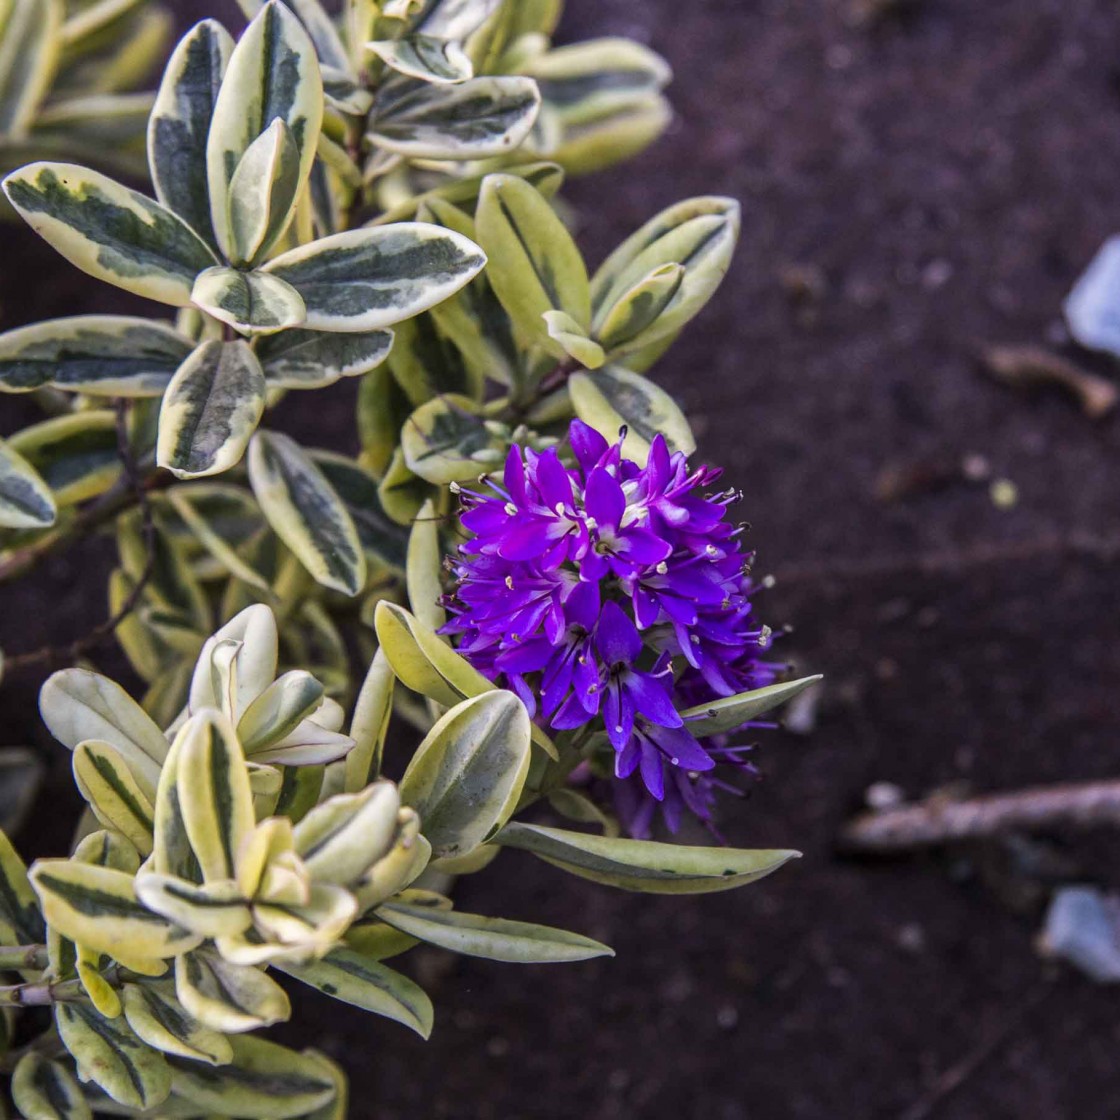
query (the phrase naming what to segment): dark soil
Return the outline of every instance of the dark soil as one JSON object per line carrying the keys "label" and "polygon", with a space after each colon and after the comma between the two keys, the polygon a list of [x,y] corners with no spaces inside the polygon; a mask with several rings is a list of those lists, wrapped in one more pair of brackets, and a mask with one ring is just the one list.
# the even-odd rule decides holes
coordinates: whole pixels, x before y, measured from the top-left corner
{"label": "dark soil", "polygon": [[[786,654],[828,678],[814,733],[769,735],[760,753],[767,779],[723,823],[734,844],[801,847],[805,859],[755,887],[692,901],[628,896],[580,882],[516,854],[458,888],[463,909],[571,926],[614,945],[618,959],[571,966],[521,968],[417,954],[412,966],[437,997],[438,1024],[431,1042],[326,1000],[306,1003],[315,1042],[351,1070],[354,1118],[694,1118],[767,1120],[899,1117],[928,1096],[931,1115],[958,1120],[1052,1120],[1120,1116],[1120,1019],[1115,992],[1043,966],[1032,947],[1041,901],[983,858],[865,864],[837,860],[832,839],[872,781],[894,781],[911,797],[955,781],[983,791],[1120,770],[1117,419],[1093,426],[1060,394],[1021,397],[978,373],[975,351],[989,342],[1058,342],[1060,301],[1100,241],[1120,226],[1120,12],[1105,0],[928,0],[874,26],[854,26],[844,3],[801,0],[572,0],[564,31],[573,38],[618,33],[646,40],[674,63],[679,124],[631,168],[572,185],[588,251],[597,258],[657,208],[693,193],[729,193],[744,202],[743,245],[725,287],[657,374],[694,417],[705,453],[743,487],[761,567],[780,578],[762,605],[770,621],[794,624]],[[15,650],[83,631],[105,608],[88,559],[59,561],[40,583],[2,592],[0,644]],[[1,299],[6,324],[122,302],[80,281],[23,231],[3,230],[8,256]],[[1019,487],[1017,505],[997,509],[983,483],[918,486],[890,505],[877,496],[884,470],[922,482],[971,454]],[[46,741],[31,704],[38,681],[19,679],[0,694],[3,742]],[[293,424],[319,444],[350,440],[348,389]],[[1059,842],[1087,876],[1116,884],[1116,837]],[[62,844],[68,826],[57,811],[22,839],[33,853]],[[13,398],[0,401],[1,431],[17,428],[28,411]],[[940,1076],[976,1061],[954,1093],[936,1097]],[[1107,544],[1095,559],[1075,543],[1085,537]]]}

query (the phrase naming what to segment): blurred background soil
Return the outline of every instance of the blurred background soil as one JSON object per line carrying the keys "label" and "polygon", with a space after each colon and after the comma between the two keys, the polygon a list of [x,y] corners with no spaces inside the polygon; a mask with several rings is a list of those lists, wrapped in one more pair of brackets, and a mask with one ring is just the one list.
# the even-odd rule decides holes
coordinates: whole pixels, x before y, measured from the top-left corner
{"label": "blurred background soil", "polygon": [[[859,864],[836,858],[833,838],[874,781],[895,783],[908,798],[954,782],[981,791],[1120,772],[1120,534],[1117,417],[1093,424],[1060,392],[1021,396],[979,373],[976,353],[991,343],[1061,344],[1060,301],[1101,241],[1120,227],[1120,10],[1108,0],[925,0],[868,23],[844,0],[570,0],[564,37],[628,34],[671,60],[678,122],[660,145],[628,167],[570,185],[585,248],[596,261],[655,210],[689,194],[733,194],[744,206],[742,246],[724,287],[655,374],[692,416],[703,450],[743,491],[760,570],[779,579],[758,605],[769,622],[794,627],[782,648],[801,668],[827,674],[811,735],[766,734],[758,755],[767,776],[744,805],[729,805],[722,825],[735,845],[801,847],[805,858],[753,888],[695,900],[638,898],[581,882],[515,853],[457,890],[463,909],[571,926],[614,946],[617,960],[521,968],[419,952],[403,963],[433,991],[439,1015],[431,1042],[325,999],[303,1001],[316,1045],[343,1061],[352,1075],[354,1118],[517,1118],[775,1120],[876,1117],[1047,1120],[1120,1116],[1120,1017],[1116,992],[1042,965],[1032,946],[1042,903],[1015,853]],[[36,582],[0,591],[0,645],[15,651],[82,633],[104,614],[101,552],[60,558]],[[25,230],[3,228],[2,326],[128,302],[74,273]],[[289,401],[282,420],[309,442],[340,448],[353,439],[353,385],[321,392],[312,411]],[[61,791],[69,761],[35,721],[36,680],[21,677],[0,689],[0,740],[44,745]],[[1103,834],[1047,849],[1075,863],[1075,877],[1117,884],[1118,838]],[[43,802],[21,842],[33,855],[58,850],[68,834],[67,803]],[[178,0],[182,18],[233,12],[231,0]],[[0,435],[29,419],[25,401],[0,397]],[[1018,488],[1010,509],[993,503],[986,475]]]}

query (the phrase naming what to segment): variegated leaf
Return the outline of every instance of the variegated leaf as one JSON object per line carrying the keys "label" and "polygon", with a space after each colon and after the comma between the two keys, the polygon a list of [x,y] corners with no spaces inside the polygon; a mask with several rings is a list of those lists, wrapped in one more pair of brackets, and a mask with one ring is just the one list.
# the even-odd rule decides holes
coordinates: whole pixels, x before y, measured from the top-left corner
{"label": "variegated leaf", "polygon": [[45,932],[37,898],[31,886],[26,867],[5,833],[0,830],[0,936],[5,944],[38,944],[44,940]]}
{"label": "variegated leaf", "polygon": [[[271,942],[258,949],[254,946],[246,946],[245,964],[280,959],[304,959],[323,956],[339,940],[357,915],[357,902],[351,892],[335,884],[312,883],[306,904],[297,904],[259,901],[254,908],[254,920],[259,934]],[[230,941],[222,941],[221,946],[227,956],[231,956]]]}
{"label": "variegated leaf", "polygon": [[[278,654],[278,631],[274,613],[264,604],[253,604],[240,612],[207,640],[199,656],[190,691],[190,709],[193,714],[205,708],[231,709],[230,719],[238,720],[252,701],[275,679]],[[234,696],[226,699],[216,687],[222,677],[215,669],[215,652],[222,646],[231,642],[237,647],[233,682]]]}
{"label": "variegated leaf", "polygon": [[722,847],[699,847],[606,837],[515,822],[502,829],[495,838],[495,843],[528,851],[574,875],[623,889],[648,893],[682,894],[705,893],[731,889],[760,879],[801,854],[791,850],[745,850]]}
{"label": "variegated leaf", "polygon": [[225,472],[240,461],[264,411],[266,390],[264,376],[255,354],[244,341],[225,342],[214,340],[201,345],[175,375],[165,393],[160,413],[156,453],[157,463],[180,478],[195,478]]}
{"label": "variegated leaf", "polygon": [[686,269],[675,292],[650,325],[630,342],[646,346],[678,330],[702,308],[723,280],[739,235],[740,207],[732,198],[701,197],[676,204],[650,220],[611,254],[597,272],[592,282],[593,325],[598,333],[620,299],[664,265],[678,263]]}
{"label": "variegated leaf", "polygon": [[627,428],[626,455],[640,464],[645,465],[652,440],[658,433],[664,437],[671,451],[681,451],[690,456],[695,449],[695,442],[684,413],[667,393],[648,379],[619,366],[607,366],[594,373],[577,373],[569,379],[569,388],[573,407],[577,416],[610,440],[616,439],[621,427]]}
{"label": "variegated leaf", "polygon": [[206,882],[234,879],[237,851],[255,825],[251,791],[242,748],[226,717],[210,709],[194,714],[184,729],[186,733],[180,748],[177,783],[183,822]]}
{"label": "variegated leaf", "polygon": [[485,471],[500,466],[504,456],[501,443],[479,414],[481,408],[468,398],[452,394],[448,394],[431,400],[414,411],[401,431],[401,449],[408,469],[428,482],[439,484],[472,480]]}
{"label": "variegated leaf", "polygon": [[293,670],[284,674],[264,690],[248,707],[237,725],[237,734],[248,757],[273,745],[295,730],[305,718],[312,715],[323,699],[324,686],[310,674],[302,670]]}
{"label": "variegated leaf", "polygon": [[119,1104],[141,1111],[157,1108],[169,1095],[171,1084],[171,1072],[163,1056],[143,1043],[134,1033],[123,1018],[106,1019],[92,1008],[80,1003],[60,1003],[55,1006],[55,1021],[61,1040],[77,1063],[80,1076],[94,1082]]}
{"label": "variegated leaf", "polygon": [[462,82],[473,77],[473,65],[459,42],[420,33],[416,33],[398,39],[376,41],[368,43],[368,49],[396,72],[427,82],[437,84],[450,84]]}
{"label": "variegated leaf", "polygon": [[432,1028],[434,1013],[430,1000],[420,987],[407,977],[349,948],[337,948],[320,960],[307,965],[277,964],[280,970],[339,1000],[400,1022],[427,1040]]}
{"label": "variegated leaf", "polygon": [[78,10],[69,12],[61,31],[61,42],[68,48],[81,48],[87,41],[108,30],[139,6],[144,0],[78,0],[77,4],[71,3],[69,7]]}
{"label": "variegated leaf", "polygon": [[94,740],[108,742],[120,753],[145,796],[152,798],[159,780],[160,768],[168,753],[168,743],[160,729],[120,686],[109,679],[84,669],[72,668],[56,672],[44,685],[40,694],[40,711],[47,726],[56,739],[73,750],[83,741]]}
{"label": "variegated leaf", "polygon": [[291,131],[283,119],[277,117],[246,149],[229,183],[230,261],[239,266],[251,266],[262,259],[286,230],[293,215],[301,182],[300,153]]}
{"label": "variegated leaf", "polygon": [[396,447],[378,486],[378,495],[380,506],[391,520],[402,526],[409,526],[426,499],[431,496],[431,484],[418,476],[407,467],[401,447]]}
{"label": "variegated leaf", "polygon": [[97,818],[106,828],[115,830],[127,838],[144,857],[151,853],[154,824],[154,806],[136,781],[120,753],[107,743],[91,740],[80,743],[73,753],[73,770],[76,784]]}
{"label": "variegated leaf", "polygon": [[579,249],[551,206],[532,185],[515,175],[490,175],[484,180],[475,219],[479,240],[491,260],[485,276],[520,331],[529,339],[542,345],[557,358],[567,357],[565,348],[551,337],[544,317],[551,309],[566,312],[585,333],[590,321],[590,294],[586,269]]}
{"label": "variegated leaf", "polygon": [[263,271],[292,285],[305,300],[307,328],[324,331],[363,332],[383,328],[410,317],[448,298],[472,279],[487,261],[475,243],[457,234],[421,223],[398,223],[391,226],[362,229],[337,234],[292,250],[266,263]]}
{"label": "variegated leaf", "polygon": [[222,79],[234,47],[233,41],[226,30],[214,20],[204,20],[196,25],[180,42],[167,65],[148,125],[148,152],[151,175],[157,198],[169,209],[176,213],[216,250],[211,219],[206,156],[207,140]]}
{"label": "variegated leaf", "polygon": [[194,730],[184,726],[175,736],[161,771],[154,803],[154,829],[153,852],[149,867],[153,872],[174,876],[187,882],[202,883],[203,875],[186,830],[181,807],[180,774],[179,762],[183,745]]}
{"label": "variegated leaf", "polygon": [[0,391],[25,392],[49,385],[62,390],[108,396],[144,397],[161,395],[172,375],[195,347],[192,341],[167,325],[158,321],[120,316],[92,315],[51,320],[0,334]]}
{"label": "variegated leaf", "polygon": [[298,19],[279,0],[269,0],[250,24],[233,51],[215,103],[207,147],[207,167],[211,212],[218,243],[231,259],[236,252],[230,214],[231,181],[240,162],[254,141],[278,118],[287,126],[300,157],[295,179],[297,190],[306,182],[314,161],[323,113],[323,86],[314,46]]}
{"label": "variegated leaf", "polygon": [[534,924],[460,913],[450,910],[421,909],[390,902],[378,910],[378,917],[394,928],[418,939],[460,954],[513,963],[561,963],[615,955],[609,947],[591,939],[568,931]]}
{"label": "variegated leaf", "polygon": [[[427,314],[413,318],[397,325],[394,349],[389,357],[389,364],[398,385],[415,407],[443,394],[456,394],[481,403],[486,377],[495,370],[490,363],[479,363],[474,369],[469,365],[457,342],[446,336],[442,324],[455,317],[453,309],[469,293],[482,283],[479,277],[474,282]],[[471,313],[460,310],[461,318],[469,318]],[[477,330],[480,324],[476,321],[473,325]]]}
{"label": "variegated leaf", "polygon": [[338,1093],[334,1075],[327,1061],[307,1053],[298,1053],[272,1042],[252,1037],[235,1037],[230,1040],[233,1050],[233,1062],[213,1070],[185,1059],[171,1058],[174,1091],[194,1104],[197,1111],[219,1116],[266,1117],[270,1120],[297,1120],[330,1103]]}
{"label": "variegated leaf", "polygon": [[345,790],[353,794],[380,776],[383,749],[391,714],[396,677],[383,650],[377,649],[358,695],[351,725],[351,732],[355,745],[346,760]]}
{"label": "variegated leaf", "polygon": [[589,369],[596,369],[603,365],[606,356],[602,347],[588,336],[586,330],[564,311],[551,310],[544,313],[543,317],[549,338],[561,347],[567,356]]}
{"label": "variegated leaf", "polygon": [[30,463],[4,441],[0,439],[0,528],[23,529],[40,529],[50,527],[57,519],[57,505],[48,485]]}
{"label": "variegated leaf", "polygon": [[484,841],[511,816],[528,773],[531,739],[529,718],[523,702],[509,691],[495,690],[462,702],[439,719],[415,753],[400,783],[401,800],[418,811],[424,833],[437,857],[467,853]]}
{"label": "variegated leaf", "polygon": [[60,33],[64,11],[62,0],[6,0],[0,7],[0,136],[22,138],[33,122],[37,112],[50,87],[58,61],[61,46]]}
{"label": "variegated leaf", "polygon": [[235,881],[220,881],[201,886],[176,877],[152,872],[143,872],[136,877],[136,894],[146,907],[170,921],[202,937],[214,938],[235,936],[245,931],[253,920],[247,901]]}
{"label": "variegated leaf", "polygon": [[423,9],[414,25],[417,30],[432,37],[446,40],[465,41],[480,28],[500,8],[501,0],[427,0],[412,6]]}
{"label": "variegated leaf", "polygon": [[819,674],[797,680],[783,682],[728,697],[681,711],[682,718],[686,721],[688,729],[696,738],[729,732],[787,702],[822,679]]}
{"label": "variegated leaf", "polygon": [[198,273],[217,263],[212,252],[188,226],[170,210],[96,172],[73,165],[40,162],[23,168],[4,179],[4,189],[10,201],[34,230],[77,267],[95,277],[132,293],[175,306],[190,306],[193,284]]}
{"label": "variegated leaf", "polygon": [[270,432],[258,432],[250,444],[248,466],[253,490],[270,525],[318,582],[352,596],[363,588],[366,575],[365,557],[354,524],[341,500],[318,468],[290,437]]}
{"label": "variegated leaf", "polygon": [[272,332],[300,325],[305,321],[306,313],[302,298],[292,286],[279,279],[259,270],[247,272],[221,266],[206,270],[199,275],[192,290],[192,302],[215,318],[232,326],[244,333]]}
{"label": "variegated leaf", "polygon": [[287,330],[263,337],[257,342],[255,348],[269,386],[290,389],[308,389],[325,387],[344,377],[360,376],[379,366],[390,353],[394,338],[392,330],[378,330],[360,333],[340,334],[297,329]]}
{"label": "variegated leaf", "polygon": [[354,883],[388,850],[398,828],[399,795],[396,787],[390,782],[378,782],[357,793],[336,795],[312,809],[294,829],[295,849],[315,881],[343,885]]}
{"label": "variegated leaf", "polygon": [[439,538],[440,519],[436,513],[434,505],[429,498],[422,507],[413,525],[409,538],[406,572],[408,599],[415,616],[437,632],[446,622],[446,612],[440,604],[443,592],[441,581],[442,555]]}
{"label": "variegated leaf", "polygon": [[401,78],[377,98],[368,135],[379,148],[412,158],[444,160],[473,160],[509,154],[516,151],[527,137],[540,109],[540,94],[533,80],[517,77],[480,77],[449,85],[438,85]]}
{"label": "variegated leaf", "polygon": [[392,848],[375,864],[352,889],[361,913],[369,912],[402,892],[418,879],[432,861],[432,848],[430,842],[420,833],[421,821],[415,810],[405,809],[399,814],[400,828]]}
{"label": "variegated leaf", "polygon": [[239,1034],[288,1020],[291,1012],[289,1000],[283,989],[263,972],[253,967],[231,963],[214,951],[198,950],[178,957],[175,963],[176,996],[188,1013],[205,1027],[222,1033]]}
{"label": "variegated leaf", "polygon": [[20,430],[9,442],[9,448],[22,455],[48,486],[58,507],[72,505],[102,494],[119,478],[122,469],[115,413],[105,410],[89,411],[58,416]]}
{"label": "variegated leaf", "polygon": [[125,984],[122,995],[123,1009],[129,1026],[144,1043],[164,1053],[214,1065],[223,1065],[232,1060],[233,1052],[228,1039],[221,1033],[202,1026],[191,1017],[175,997],[173,982]]}
{"label": "variegated leaf", "polygon": [[669,263],[656,268],[620,297],[603,320],[598,336],[601,345],[614,356],[642,350],[648,345],[647,337],[653,337],[657,342],[655,325],[659,317],[671,306],[679,291],[687,272],[684,266],[676,263]]}
{"label": "variegated leaf", "polygon": [[45,919],[50,926],[72,941],[111,956],[116,949],[126,950],[130,956],[162,959],[186,952],[199,943],[200,938],[143,907],[135,895],[133,874],[111,868],[94,866],[77,860],[52,859],[38,861],[30,871],[31,882],[39,897]]}
{"label": "variegated leaf", "polygon": [[[666,131],[673,119],[672,107],[667,99],[660,95],[652,95],[605,109],[601,117],[576,124],[561,125],[553,106],[546,101],[537,122],[548,121],[555,124],[555,135],[547,134],[537,150],[574,175],[586,175],[631,159],[648,147]],[[530,143],[535,146],[536,135],[530,137]]]}
{"label": "variegated leaf", "polygon": [[45,1058],[35,1051],[30,1051],[21,1058],[15,1068],[11,1083],[12,1100],[26,1120],[92,1120],[93,1115],[90,1106],[72,1073],[63,1063]]}

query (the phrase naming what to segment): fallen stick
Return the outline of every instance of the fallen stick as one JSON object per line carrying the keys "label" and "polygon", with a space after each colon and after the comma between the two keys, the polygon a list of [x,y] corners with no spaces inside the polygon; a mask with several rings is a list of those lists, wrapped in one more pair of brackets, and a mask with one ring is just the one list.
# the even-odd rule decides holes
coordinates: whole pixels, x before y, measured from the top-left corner
{"label": "fallen stick", "polygon": [[937,795],[919,803],[861,814],[843,827],[837,843],[843,852],[885,854],[898,853],[965,841],[981,840],[1013,832],[1036,832],[1058,827],[1085,829],[1120,826],[1120,779],[1049,786],[959,800]]}

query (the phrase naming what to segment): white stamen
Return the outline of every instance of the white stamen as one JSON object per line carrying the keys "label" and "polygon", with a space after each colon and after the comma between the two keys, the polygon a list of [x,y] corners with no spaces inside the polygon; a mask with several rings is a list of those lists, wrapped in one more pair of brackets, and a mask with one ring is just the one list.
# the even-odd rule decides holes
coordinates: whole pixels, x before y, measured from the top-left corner
{"label": "white stamen", "polygon": [[507,575],[504,582],[508,589],[513,590],[514,588],[514,584],[512,575]]}
{"label": "white stamen", "polygon": [[657,564],[655,569],[658,574],[663,575],[667,574],[668,570],[668,566],[666,562],[662,561]]}
{"label": "white stamen", "polygon": [[511,501],[506,503],[504,509],[507,514],[514,517],[518,512],[517,506]]}

